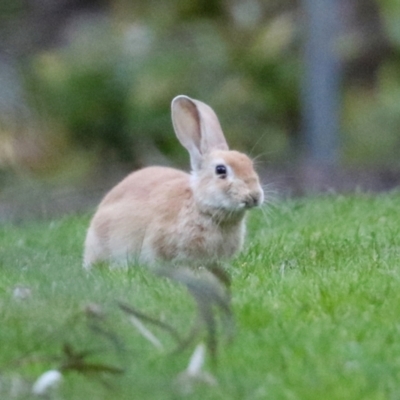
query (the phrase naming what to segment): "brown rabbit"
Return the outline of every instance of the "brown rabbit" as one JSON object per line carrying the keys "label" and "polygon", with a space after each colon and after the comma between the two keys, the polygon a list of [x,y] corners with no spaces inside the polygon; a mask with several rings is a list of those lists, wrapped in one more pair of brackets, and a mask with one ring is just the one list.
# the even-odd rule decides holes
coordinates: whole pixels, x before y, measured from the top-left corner
{"label": "brown rabbit", "polygon": [[159,261],[206,263],[230,257],[241,248],[245,232],[245,214],[247,210],[263,203],[264,195],[252,162],[245,154],[229,150],[217,117],[212,109],[200,101],[181,95],[172,100],[172,119],[175,132],[180,142],[189,151],[192,169],[191,174],[172,168],[152,166],[132,173],[110,191],[101,202],[90,224],[85,241],[84,262],[85,268],[89,268],[95,263],[101,261],[125,262],[132,260],[153,264]]}

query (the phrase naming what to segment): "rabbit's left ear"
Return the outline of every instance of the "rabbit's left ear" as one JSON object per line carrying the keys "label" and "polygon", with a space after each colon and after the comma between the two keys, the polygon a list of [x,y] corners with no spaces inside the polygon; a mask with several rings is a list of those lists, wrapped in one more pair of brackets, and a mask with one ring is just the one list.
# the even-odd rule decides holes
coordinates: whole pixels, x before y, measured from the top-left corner
{"label": "rabbit's left ear", "polygon": [[199,170],[203,156],[213,150],[227,150],[229,149],[223,133],[218,119],[214,111],[209,106],[202,102],[190,98],[186,96],[181,95],[174,98],[171,105],[172,111],[172,119],[176,135],[181,143],[189,152],[191,160],[192,170]]}

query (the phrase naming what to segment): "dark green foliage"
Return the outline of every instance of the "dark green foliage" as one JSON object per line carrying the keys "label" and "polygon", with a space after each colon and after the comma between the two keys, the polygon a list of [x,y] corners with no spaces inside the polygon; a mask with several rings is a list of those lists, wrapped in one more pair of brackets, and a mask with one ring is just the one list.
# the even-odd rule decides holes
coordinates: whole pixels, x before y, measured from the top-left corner
{"label": "dark green foliage", "polygon": [[[203,100],[216,110],[231,147],[261,155],[265,163],[285,163],[298,159],[302,153],[301,88],[303,81],[303,60],[305,20],[299,1],[253,0],[248,2],[215,0],[134,2],[126,0],[114,0],[109,8],[103,3],[90,2],[68,8],[68,1],[53,5],[54,10],[48,14],[54,21],[40,20],[40,0],[31,9],[26,1],[2,1],[4,40],[0,40],[0,47],[14,48],[13,54],[24,84],[23,100],[28,98],[28,104],[15,104],[15,110],[31,109],[23,119],[17,111],[18,129],[5,125],[0,136],[0,144],[8,147],[11,135],[16,150],[9,161],[9,153],[0,153],[0,165],[8,166],[21,164],[34,170],[42,165],[53,170],[55,164],[72,166],[66,160],[74,153],[106,165],[123,160],[134,167],[155,163],[187,164],[187,156],[174,137],[170,116],[170,102],[175,95],[184,94]],[[373,0],[357,0],[348,5],[351,12],[345,13],[342,32],[337,44],[338,54],[343,64],[341,159],[342,164],[397,164],[399,144],[398,125],[399,84],[398,73],[400,38],[398,27],[399,6],[395,0],[388,0],[378,3]],[[26,134],[34,144],[30,146],[23,139]],[[19,34],[15,33],[14,24],[22,27]],[[48,29],[35,29],[35,24],[42,27],[48,23]],[[87,7],[94,10],[87,14]]]}

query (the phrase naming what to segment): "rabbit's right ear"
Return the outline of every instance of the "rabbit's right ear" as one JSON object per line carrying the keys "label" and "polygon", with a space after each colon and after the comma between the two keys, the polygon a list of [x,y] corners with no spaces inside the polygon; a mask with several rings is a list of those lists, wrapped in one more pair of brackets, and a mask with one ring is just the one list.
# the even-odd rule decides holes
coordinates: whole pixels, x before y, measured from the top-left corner
{"label": "rabbit's right ear", "polygon": [[197,171],[201,166],[201,162],[204,155],[212,150],[218,149],[223,150],[228,150],[228,146],[222,131],[218,118],[212,109],[206,104],[183,95],[174,98],[171,105],[172,113],[172,120],[176,135],[183,146],[189,151],[192,169]]}

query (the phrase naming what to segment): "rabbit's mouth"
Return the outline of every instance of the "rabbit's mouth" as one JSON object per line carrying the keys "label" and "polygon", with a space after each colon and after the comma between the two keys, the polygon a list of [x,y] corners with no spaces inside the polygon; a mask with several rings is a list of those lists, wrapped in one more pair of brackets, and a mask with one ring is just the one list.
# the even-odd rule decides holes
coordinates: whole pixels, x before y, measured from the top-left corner
{"label": "rabbit's mouth", "polygon": [[248,209],[249,209],[260,206],[262,204],[263,200],[263,195],[260,191],[260,193],[252,193],[247,196],[242,202],[241,204],[243,208]]}
{"label": "rabbit's mouth", "polygon": [[247,196],[245,199],[237,199],[236,201],[228,200],[227,204],[221,205],[215,208],[222,212],[226,212],[232,214],[238,213],[240,214],[244,212],[253,208],[258,207],[262,204],[263,200],[263,196],[258,194],[256,194]]}

